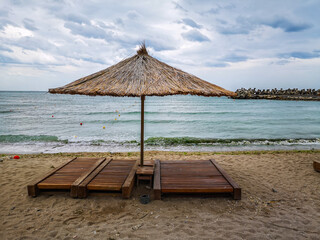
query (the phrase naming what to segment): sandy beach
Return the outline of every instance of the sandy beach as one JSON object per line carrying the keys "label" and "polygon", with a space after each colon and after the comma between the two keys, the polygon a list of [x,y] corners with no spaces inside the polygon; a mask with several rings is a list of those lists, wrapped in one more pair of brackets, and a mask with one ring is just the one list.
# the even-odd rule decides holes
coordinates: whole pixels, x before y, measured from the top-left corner
{"label": "sandy beach", "polygon": [[117,159],[138,159],[138,153],[108,153],[44,154],[24,155],[18,160],[11,159],[13,155],[2,155],[0,166],[1,172],[0,221],[0,239],[161,239],[319,239],[320,233],[320,173],[314,171],[312,164],[313,160],[320,160],[320,151],[281,151],[275,152],[191,153],[157,152],[146,152],[145,159],[175,160],[194,159],[215,159],[242,188],[242,200],[236,201],[227,196],[212,197],[192,196],[164,196],[162,201],[153,201],[143,206],[139,201],[139,194],[150,193],[144,184],[135,190],[131,199],[124,200],[117,196],[90,196],[85,199],[74,199],[69,197],[68,193],[43,194],[33,199],[27,195],[27,184],[74,156],[100,156]]}

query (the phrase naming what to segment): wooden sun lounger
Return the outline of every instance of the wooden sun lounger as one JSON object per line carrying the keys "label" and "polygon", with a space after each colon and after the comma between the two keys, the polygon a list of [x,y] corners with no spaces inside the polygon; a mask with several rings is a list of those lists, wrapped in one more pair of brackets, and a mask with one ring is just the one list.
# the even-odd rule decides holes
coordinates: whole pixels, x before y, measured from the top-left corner
{"label": "wooden sun lounger", "polygon": [[78,187],[78,197],[83,198],[87,197],[88,193],[93,191],[104,192],[117,192],[121,193],[123,198],[130,198],[135,181],[135,176],[138,165],[138,161],[130,160],[107,160],[102,164],[85,179]]}
{"label": "wooden sun lounger", "polygon": [[36,197],[40,191],[55,190],[70,190],[70,195],[73,197],[77,197],[77,187],[81,182],[87,178],[89,174],[95,170],[99,165],[105,161],[105,158],[93,158],[77,157],[61,165],[37,180],[27,186],[29,196]]}
{"label": "wooden sun lounger", "polygon": [[61,190],[70,190],[70,197],[76,197],[83,198],[87,196],[89,191],[118,192],[122,194],[123,198],[130,198],[135,180],[135,175],[138,164],[138,161],[128,160],[116,160],[101,158],[74,158],[58,167],[42,177],[27,186],[28,191],[28,195],[34,197],[38,195],[40,191]]}
{"label": "wooden sun lounger", "polygon": [[228,193],[232,194],[234,199],[241,199],[241,189],[223,169],[213,160],[204,160],[194,161],[190,160],[186,161],[161,161],[157,160],[154,175],[154,195],[155,199],[161,199],[162,193]]}

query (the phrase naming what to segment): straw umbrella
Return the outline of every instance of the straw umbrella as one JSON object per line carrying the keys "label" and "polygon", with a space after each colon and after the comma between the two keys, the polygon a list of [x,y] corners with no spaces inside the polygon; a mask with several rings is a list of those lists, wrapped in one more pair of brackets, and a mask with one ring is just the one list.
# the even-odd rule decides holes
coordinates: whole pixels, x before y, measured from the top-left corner
{"label": "straw umbrella", "polygon": [[52,89],[48,89],[50,93],[67,94],[76,94],[96,96],[97,95],[104,95],[122,97],[126,96],[131,97],[141,97],[141,127],[140,160],[140,165],[143,166],[144,156],[144,106],[145,96],[185,95],[214,96],[235,96],[235,93],[203,80],[195,76],[178,69],[170,66],[150,56],[147,51],[145,44],[142,44],[137,52],[137,54],[103,70],[79,79],[64,86]]}

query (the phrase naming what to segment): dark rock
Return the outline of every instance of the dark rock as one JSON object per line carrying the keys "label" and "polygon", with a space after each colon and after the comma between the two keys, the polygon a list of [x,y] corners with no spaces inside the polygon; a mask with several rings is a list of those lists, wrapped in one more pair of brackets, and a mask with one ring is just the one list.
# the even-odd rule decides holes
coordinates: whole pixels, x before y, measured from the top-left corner
{"label": "dark rock", "polygon": [[262,90],[254,88],[244,89],[246,88],[236,89],[237,96],[232,98],[239,99],[264,99],[285,100],[294,100],[315,101],[320,101],[320,89],[317,90],[313,89],[302,89],[300,90],[296,88],[284,90],[281,88],[280,90],[276,88],[269,90],[271,89],[262,89]]}

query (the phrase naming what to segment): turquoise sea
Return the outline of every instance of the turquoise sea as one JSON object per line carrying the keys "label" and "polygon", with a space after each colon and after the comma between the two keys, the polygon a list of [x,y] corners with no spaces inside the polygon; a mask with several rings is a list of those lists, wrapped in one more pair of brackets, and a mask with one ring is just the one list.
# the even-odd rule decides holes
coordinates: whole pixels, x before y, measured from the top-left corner
{"label": "turquoise sea", "polygon": [[[320,102],[255,100],[235,100],[224,97],[174,96],[146,97],[145,106],[145,150],[198,151],[270,150],[281,149],[320,149]],[[28,153],[43,152],[47,153],[64,152],[106,152],[139,151],[140,131],[140,98],[98,96],[94,97],[75,95],[55,95],[44,92],[1,92],[0,94],[0,153]]]}

